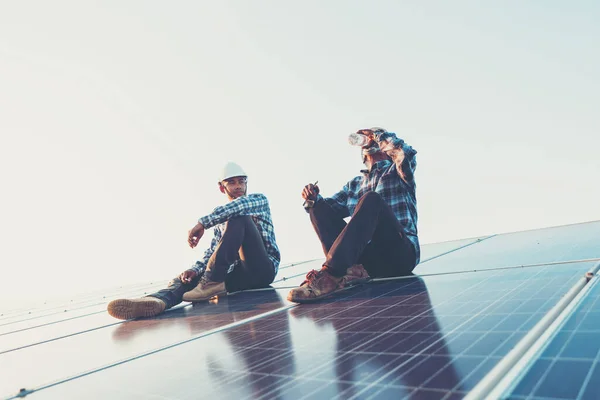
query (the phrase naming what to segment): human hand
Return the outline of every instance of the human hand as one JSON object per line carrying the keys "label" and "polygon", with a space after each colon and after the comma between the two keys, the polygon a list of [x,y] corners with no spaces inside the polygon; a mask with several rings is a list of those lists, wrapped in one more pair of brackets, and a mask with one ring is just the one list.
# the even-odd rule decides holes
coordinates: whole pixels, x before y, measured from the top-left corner
{"label": "human hand", "polygon": [[179,279],[184,283],[190,283],[193,279],[197,277],[198,273],[196,271],[192,270],[186,270],[180,274]]}
{"label": "human hand", "polygon": [[313,184],[309,184],[305,186],[302,192],[302,198],[305,200],[316,200],[318,194],[319,194],[320,190],[318,186],[317,185],[318,181]]}
{"label": "human hand", "polygon": [[204,226],[200,223],[199,222],[196,226],[191,229],[188,233],[188,243],[191,248],[195,248],[203,235],[205,231],[205,230]]}
{"label": "human hand", "polygon": [[375,132],[371,129],[362,129],[358,131],[355,133],[360,134],[366,136],[367,138],[371,140],[375,140]]}

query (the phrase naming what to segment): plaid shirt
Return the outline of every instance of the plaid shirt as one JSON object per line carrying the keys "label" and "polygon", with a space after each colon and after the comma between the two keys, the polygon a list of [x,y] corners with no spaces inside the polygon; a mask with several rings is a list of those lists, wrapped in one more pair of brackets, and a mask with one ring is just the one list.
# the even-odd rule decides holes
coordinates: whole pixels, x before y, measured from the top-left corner
{"label": "plaid shirt", "polygon": [[[207,229],[214,227],[214,235],[209,248],[205,252],[203,259],[191,267],[191,269],[200,272],[205,269],[208,262],[222,238],[222,233],[225,228],[225,224],[230,218],[240,216],[251,216],[262,238],[268,255],[273,264],[276,275],[280,261],[280,253],[276,241],[268,200],[263,194],[250,194],[235,199],[224,205],[216,207],[212,213],[199,219],[199,222]],[[230,266],[230,272],[240,260],[238,259],[235,263]]]}
{"label": "plaid shirt", "polygon": [[[385,148],[380,141],[388,139],[394,148],[386,152],[394,161],[386,160],[377,162],[369,170],[362,170],[363,175],[350,180],[340,191],[329,198],[324,199],[343,218],[351,216],[354,212],[358,202],[363,195],[371,191],[379,193],[383,199],[392,209],[397,219],[404,228],[404,232],[415,248],[417,265],[420,260],[420,247],[418,237],[417,225],[418,217],[417,213],[416,186],[414,179],[414,174],[417,164],[415,155],[417,151],[390,132],[386,132],[376,139],[380,142],[380,147]],[[319,195],[317,201],[323,198]]]}

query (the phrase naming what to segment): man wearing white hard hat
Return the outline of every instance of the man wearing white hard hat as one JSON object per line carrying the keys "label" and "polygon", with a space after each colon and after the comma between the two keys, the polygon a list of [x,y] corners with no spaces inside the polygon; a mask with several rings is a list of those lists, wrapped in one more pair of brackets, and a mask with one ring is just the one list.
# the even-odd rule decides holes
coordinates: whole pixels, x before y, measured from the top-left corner
{"label": "man wearing white hard hat", "polygon": [[[326,258],[321,269],[310,271],[301,285],[288,293],[288,300],[299,303],[313,302],[327,297],[350,286],[367,281],[372,278],[410,275],[420,260],[420,249],[417,231],[417,218],[416,185],[414,175],[416,167],[416,150],[392,133],[382,128],[371,128],[358,131],[350,136],[352,144],[360,146],[362,159],[366,169],[361,170],[361,174],[352,179],[337,193],[327,199],[321,196],[315,184],[306,185],[302,193],[307,211],[322,245]],[[348,223],[344,220],[351,217]]]}
{"label": "man wearing white hard hat", "polygon": [[197,224],[188,232],[188,244],[194,249],[207,229],[214,228],[214,236],[203,258],[171,281],[166,289],[139,299],[119,299],[108,304],[108,314],[120,319],[155,316],[183,301],[197,302],[206,301],[216,296],[236,291],[269,286],[277,273],[280,261],[280,255],[275,236],[268,200],[263,194],[247,194],[247,175],[238,164],[229,161],[223,169],[218,183],[220,191],[227,196],[228,203],[217,207],[209,214],[200,218]]}

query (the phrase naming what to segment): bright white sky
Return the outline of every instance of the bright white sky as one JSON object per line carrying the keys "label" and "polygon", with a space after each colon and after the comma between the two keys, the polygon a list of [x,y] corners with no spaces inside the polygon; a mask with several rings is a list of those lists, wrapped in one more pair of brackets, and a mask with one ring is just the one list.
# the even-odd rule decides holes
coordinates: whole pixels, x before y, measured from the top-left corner
{"label": "bright white sky", "polygon": [[283,264],[323,256],[302,205],[300,193],[305,184],[318,180],[324,195],[335,193],[362,167],[358,150],[347,145],[347,134],[363,127],[382,126],[397,133],[418,151],[419,230],[422,243],[426,243],[599,219],[600,72],[600,8],[596,1],[504,1],[494,5],[479,1],[366,1],[334,0],[286,1],[41,1],[0,2],[0,254],[1,308],[14,308],[17,302],[56,297],[107,287],[173,277],[201,257],[213,232],[209,232],[195,251],[186,246],[187,229],[225,199],[216,186],[217,171],[228,159],[240,163],[250,175],[249,190],[269,196]]}

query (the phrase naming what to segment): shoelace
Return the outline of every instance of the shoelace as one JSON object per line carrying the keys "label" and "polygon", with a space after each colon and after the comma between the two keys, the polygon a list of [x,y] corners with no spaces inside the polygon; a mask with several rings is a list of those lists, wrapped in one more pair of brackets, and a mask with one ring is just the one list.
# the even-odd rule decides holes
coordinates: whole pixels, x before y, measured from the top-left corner
{"label": "shoelace", "polygon": [[206,273],[203,273],[201,278],[199,282],[200,285],[204,285],[208,283],[208,279]]}
{"label": "shoelace", "polygon": [[301,286],[305,284],[306,283],[311,283],[313,282],[323,274],[323,271],[318,271],[313,269],[307,273],[305,280],[302,282]]}

